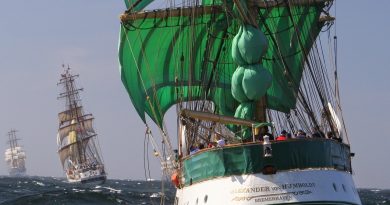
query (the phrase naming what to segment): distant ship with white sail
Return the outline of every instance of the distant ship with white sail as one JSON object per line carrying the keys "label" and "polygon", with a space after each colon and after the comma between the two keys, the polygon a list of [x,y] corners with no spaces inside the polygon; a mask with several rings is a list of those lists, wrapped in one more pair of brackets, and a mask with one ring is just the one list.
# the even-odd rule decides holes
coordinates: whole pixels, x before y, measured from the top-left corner
{"label": "distant ship with white sail", "polygon": [[26,174],[25,159],[26,161],[26,154],[23,148],[23,147],[18,144],[18,140],[21,140],[16,137],[16,130],[13,129],[7,133],[9,140],[8,139],[9,148],[6,149],[5,154],[5,160],[8,166],[8,171],[10,176],[25,176]]}

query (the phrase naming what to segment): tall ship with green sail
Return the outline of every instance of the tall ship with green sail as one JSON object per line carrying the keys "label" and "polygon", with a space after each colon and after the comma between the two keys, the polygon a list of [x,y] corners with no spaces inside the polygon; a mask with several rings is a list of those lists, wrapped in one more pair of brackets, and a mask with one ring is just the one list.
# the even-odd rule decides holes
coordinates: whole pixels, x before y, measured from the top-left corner
{"label": "tall ship with green sail", "polygon": [[58,85],[62,86],[63,90],[59,95],[58,99],[65,99],[65,110],[58,114],[59,123],[59,127],[57,136],[58,152],[67,180],[71,183],[104,183],[106,180],[106,174],[101,152],[96,133],[93,127],[93,122],[94,118],[92,114],[86,114],[81,103],[81,99],[79,93],[82,89],[77,87],[75,79],[79,76],[71,74],[69,66],[66,69],[63,65],[64,69],[64,73],[62,74]]}
{"label": "tall ship with green sail", "polygon": [[[353,157],[343,119],[338,85],[337,66],[337,38],[334,27],[336,19],[331,13],[336,0],[230,0],[168,1],[165,8],[146,10],[153,0],[126,1],[127,10],[121,15],[121,27],[119,43],[119,55],[121,79],[140,118],[145,123],[146,134],[152,145],[156,156],[160,158],[164,174],[170,177],[177,189],[175,203],[179,205],[212,204],[338,204],[359,205],[361,202],[352,178],[353,171],[351,163]],[[177,119],[163,118],[170,107],[172,112],[176,112]],[[177,135],[169,135],[167,127],[173,124],[177,127]],[[152,130],[157,127],[159,138]]]}
{"label": "tall ship with green sail", "polygon": [[6,149],[5,154],[5,160],[8,166],[8,168],[9,176],[14,177],[18,177],[27,175],[26,174],[26,165],[25,167],[26,155],[24,148],[17,142],[21,139],[17,138],[16,134],[17,130],[11,129],[7,134],[8,138],[8,142],[9,148]]}

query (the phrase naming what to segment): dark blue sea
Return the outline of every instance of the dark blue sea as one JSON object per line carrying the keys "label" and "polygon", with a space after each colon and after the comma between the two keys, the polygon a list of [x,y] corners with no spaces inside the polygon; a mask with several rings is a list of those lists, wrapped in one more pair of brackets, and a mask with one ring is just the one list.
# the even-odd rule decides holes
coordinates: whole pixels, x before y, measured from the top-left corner
{"label": "dark blue sea", "polygon": [[174,188],[167,183],[164,183],[164,189],[162,189],[162,181],[143,181],[121,180],[107,180],[103,185],[78,185],[66,183],[64,178],[38,177],[32,177],[16,178],[0,176],[0,205],[28,205],[32,204],[37,205],[108,205],[116,204],[135,205],[147,204],[158,205],[163,201],[165,205],[173,204],[175,192]]}
{"label": "dark blue sea", "polygon": [[[99,185],[82,185],[78,186],[66,183],[63,178],[37,177],[14,178],[8,177],[0,177],[0,205],[27,205],[31,204],[54,205],[108,205],[115,204],[138,205],[143,204],[158,205],[162,204],[169,205],[173,204],[175,190],[168,183],[164,183],[164,188],[162,189],[162,181],[143,181],[121,180],[108,180],[105,184]],[[359,194],[364,205],[382,205],[386,204],[390,205],[390,190],[370,189],[359,189]]]}

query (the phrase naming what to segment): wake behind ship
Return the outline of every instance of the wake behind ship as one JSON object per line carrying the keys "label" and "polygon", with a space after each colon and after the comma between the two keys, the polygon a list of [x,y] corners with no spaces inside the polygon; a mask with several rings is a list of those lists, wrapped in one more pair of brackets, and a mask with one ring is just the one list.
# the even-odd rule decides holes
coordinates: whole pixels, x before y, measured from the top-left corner
{"label": "wake behind ship", "polygon": [[58,84],[63,86],[64,92],[60,93],[59,98],[65,99],[65,111],[58,113],[59,123],[59,128],[57,137],[58,151],[61,163],[65,172],[68,182],[87,183],[104,183],[106,179],[106,174],[102,158],[100,154],[100,148],[98,143],[97,136],[93,128],[93,118],[92,114],[85,114],[81,102],[79,95],[79,91],[83,90],[76,87],[75,78],[79,76],[70,74],[70,68],[68,67],[61,76],[60,82]]}
{"label": "wake behind ship", "polygon": [[18,144],[18,140],[19,140],[16,136],[16,130],[11,130],[8,134],[8,139],[9,148],[6,149],[5,154],[5,160],[8,166],[9,174],[9,175],[14,177],[17,176],[25,176],[26,174],[26,169],[25,165],[26,155],[24,149]]}
{"label": "wake behind ship", "polygon": [[[149,11],[144,10],[153,0],[125,1],[127,9],[121,17],[121,27],[119,49],[120,72],[122,81],[140,118],[145,124],[147,136],[152,145],[156,156],[160,158],[164,173],[170,177],[177,189],[175,205],[221,204],[227,205],[304,204],[361,205],[352,177],[352,156],[349,141],[342,114],[337,73],[337,36],[334,28],[335,18],[331,16],[334,0],[235,0],[169,1],[166,8]],[[172,145],[166,126],[173,122],[177,127],[177,146]],[[176,105],[177,120],[164,119],[165,114],[172,105]],[[156,139],[150,128],[151,124],[159,129],[162,139]]]}

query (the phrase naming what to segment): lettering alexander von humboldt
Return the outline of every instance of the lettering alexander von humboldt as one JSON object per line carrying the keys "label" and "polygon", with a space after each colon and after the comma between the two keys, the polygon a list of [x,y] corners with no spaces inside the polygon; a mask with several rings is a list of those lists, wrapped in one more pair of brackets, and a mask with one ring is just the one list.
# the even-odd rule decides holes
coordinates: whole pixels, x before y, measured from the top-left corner
{"label": "lettering alexander von humboldt", "polygon": [[231,191],[232,195],[234,193],[253,193],[266,192],[277,191],[293,189],[304,188],[311,188],[315,187],[315,183],[294,183],[292,184],[271,185],[269,186],[249,187],[245,187],[234,189]]}

